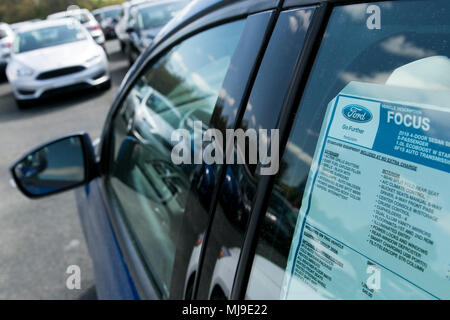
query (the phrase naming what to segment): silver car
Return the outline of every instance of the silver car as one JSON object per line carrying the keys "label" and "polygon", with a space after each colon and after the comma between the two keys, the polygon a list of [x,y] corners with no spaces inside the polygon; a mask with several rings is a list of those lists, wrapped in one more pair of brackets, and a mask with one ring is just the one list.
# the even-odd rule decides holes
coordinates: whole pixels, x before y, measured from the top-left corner
{"label": "silver car", "polygon": [[14,33],[8,24],[4,23],[0,23],[0,70],[4,70],[9,60],[12,44],[14,40]]}
{"label": "silver car", "polygon": [[103,46],[105,43],[105,37],[103,32],[99,24],[95,18],[89,10],[85,9],[78,9],[74,10],[70,10],[56,13],[52,14],[47,17],[48,20],[67,18],[71,17],[77,20],[88,30],[92,37],[99,45]]}
{"label": "silver car", "polygon": [[110,87],[110,77],[106,53],[92,38],[85,28],[77,20],[71,19],[49,20],[30,24],[18,30],[11,55],[10,61],[6,69],[6,73],[19,107],[25,106],[31,100],[50,96],[88,87]]}
{"label": "silver car", "polygon": [[126,30],[128,25],[130,24],[130,18],[131,20],[130,12],[132,8],[143,3],[151,0],[130,0],[132,1],[127,1],[122,4],[122,8],[119,22],[117,24],[115,27],[115,32],[119,41],[122,51],[125,52],[128,42],[129,36]]}

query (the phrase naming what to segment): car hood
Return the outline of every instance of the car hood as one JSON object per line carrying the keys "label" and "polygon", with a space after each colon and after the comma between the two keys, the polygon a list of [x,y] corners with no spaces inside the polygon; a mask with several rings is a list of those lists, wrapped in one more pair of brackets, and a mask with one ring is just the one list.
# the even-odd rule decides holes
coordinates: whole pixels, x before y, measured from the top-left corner
{"label": "car hood", "polygon": [[13,59],[22,64],[33,69],[38,72],[43,71],[57,69],[77,65],[81,65],[85,63],[87,59],[100,53],[102,49],[91,41],[87,40],[88,41],[81,41],[45,48],[35,50],[14,55]]}

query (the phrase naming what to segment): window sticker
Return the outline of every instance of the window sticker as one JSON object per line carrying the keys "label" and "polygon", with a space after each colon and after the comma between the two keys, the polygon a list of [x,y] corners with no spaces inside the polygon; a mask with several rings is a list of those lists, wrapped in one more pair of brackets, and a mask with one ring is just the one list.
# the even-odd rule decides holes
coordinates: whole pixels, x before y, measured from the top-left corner
{"label": "window sticker", "polygon": [[281,299],[450,299],[450,190],[450,91],[417,89],[356,82],[352,82],[329,104],[308,179],[290,251],[281,294]]}

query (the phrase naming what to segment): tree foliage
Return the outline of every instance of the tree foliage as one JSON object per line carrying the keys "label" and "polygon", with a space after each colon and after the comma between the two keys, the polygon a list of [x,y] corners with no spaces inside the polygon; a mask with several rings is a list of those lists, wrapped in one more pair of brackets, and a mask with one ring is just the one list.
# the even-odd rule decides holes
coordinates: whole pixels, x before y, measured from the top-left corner
{"label": "tree foliage", "polygon": [[71,5],[77,5],[82,8],[86,8],[90,10],[109,5],[122,3],[125,0],[0,0],[0,22],[13,23],[39,18],[44,20],[49,14],[66,10]]}

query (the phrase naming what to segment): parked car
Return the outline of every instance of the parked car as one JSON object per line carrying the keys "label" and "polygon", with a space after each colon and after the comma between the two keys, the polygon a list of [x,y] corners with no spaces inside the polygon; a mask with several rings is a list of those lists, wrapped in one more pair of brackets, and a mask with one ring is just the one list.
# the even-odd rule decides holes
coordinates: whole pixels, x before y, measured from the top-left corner
{"label": "parked car", "polygon": [[51,20],[56,19],[70,18],[68,17],[74,18],[80,22],[88,31],[92,37],[99,45],[104,46],[105,42],[105,37],[101,28],[99,24],[89,10],[85,9],[74,9],[76,10],[71,10],[55,13],[48,16],[47,19]]}
{"label": "parked car", "polygon": [[122,52],[125,52],[127,43],[128,41],[128,34],[126,31],[126,29],[129,23],[130,19],[130,12],[131,8],[139,4],[150,1],[151,0],[130,0],[132,1],[127,1],[122,4],[122,8],[121,10],[119,22],[117,24],[115,28],[115,32],[117,37],[119,40],[120,45]]}
{"label": "parked car", "polygon": [[110,77],[107,58],[103,49],[92,38],[84,27],[76,20],[69,18],[68,19],[48,20],[27,25],[17,31],[14,46],[6,72],[10,84],[19,107],[27,106],[36,99],[64,93],[78,89],[93,87],[110,88]]}
{"label": "parked car", "polygon": [[28,24],[36,22],[41,21],[41,19],[32,19],[30,20],[24,21],[16,23],[10,25],[11,29],[15,32],[19,29]]}
{"label": "parked car", "polygon": [[150,46],[153,40],[160,30],[186,6],[188,2],[185,0],[168,0],[164,1],[158,1],[137,5],[130,10],[130,19],[126,30],[128,34],[128,39],[126,47],[126,53],[130,64],[133,64],[134,62],[144,50]]}
{"label": "parked car", "polygon": [[94,10],[92,13],[97,21],[100,25],[104,34],[107,39],[113,39],[117,37],[115,32],[115,28],[120,19],[121,7],[120,5],[113,5]]}
{"label": "parked car", "polygon": [[[106,299],[450,299],[448,287],[450,193],[447,188],[450,170],[450,49],[448,45],[450,4],[447,0],[412,0],[356,2],[352,0],[228,1],[194,1],[159,33],[148,50],[140,56],[125,78],[110,111],[99,142],[94,144],[87,133],[72,134],[39,146],[12,165],[11,172],[19,189],[31,199],[75,189],[77,204],[93,262],[98,296]],[[260,154],[258,164],[238,163],[220,157],[212,164],[198,156],[211,145],[212,139],[195,143],[209,128],[217,129],[225,138],[227,132],[254,130],[270,144],[257,144],[260,152],[279,144],[270,154],[280,160],[276,174],[263,174],[267,158]],[[176,164],[172,157],[175,143],[192,145],[184,150],[197,161]],[[246,160],[245,150],[233,148],[232,157],[241,152]],[[270,136],[261,136],[263,130],[271,130]]]}
{"label": "parked car", "polygon": [[0,70],[2,73],[5,69],[10,57],[11,50],[14,39],[14,33],[13,31],[8,24],[4,23],[0,23]]}

